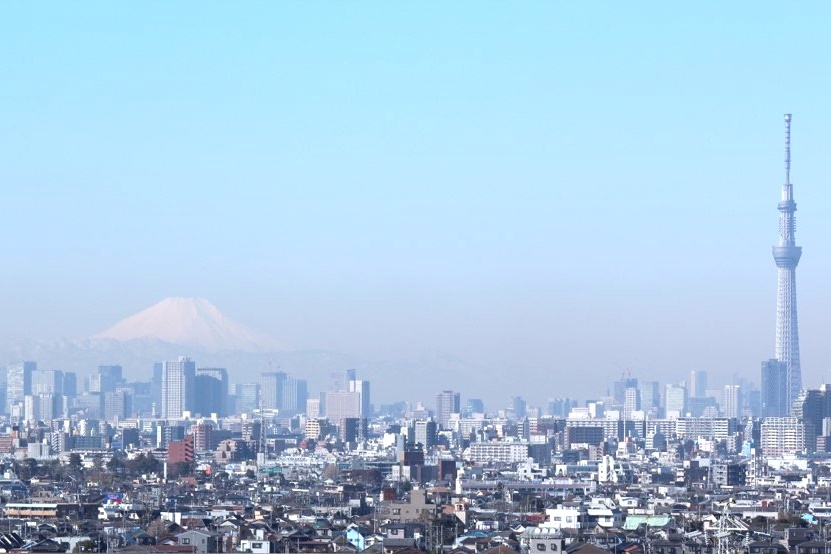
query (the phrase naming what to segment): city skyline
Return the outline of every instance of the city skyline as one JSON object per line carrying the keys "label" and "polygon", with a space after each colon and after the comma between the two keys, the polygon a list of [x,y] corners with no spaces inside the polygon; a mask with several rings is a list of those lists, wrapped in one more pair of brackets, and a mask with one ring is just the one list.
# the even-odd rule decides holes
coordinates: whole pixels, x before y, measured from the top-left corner
{"label": "city skyline", "polygon": [[499,396],[509,376],[520,376],[546,390],[578,391],[584,378],[601,381],[630,368],[646,381],[672,374],[674,383],[696,368],[758,381],[759,362],[772,357],[775,286],[768,249],[774,237],[771,200],[781,171],[780,114],[793,112],[799,123],[793,179],[800,187],[800,243],[812,253],[800,266],[800,363],[804,387],[827,382],[831,351],[823,337],[831,322],[831,252],[825,160],[829,114],[821,99],[830,79],[823,73],[827,4],[801,4],[784,13],[775,5],[703,7],[694,13],[679,14],[658,3],[640,8],[530,5],[520,10],[463,3],[443,8],[440,22],[426,12],[402,7],[329,7],[323,16],[300,6],[270,6],[257,16],[221,5],[199,10],[203,24],[181,29],[173,23],[193,16],[188,2],[159,8],[166,18],[97,2],[80,7],[0,5],[0,65],[10,86],[0,90],[7,130],[0,138],[0,178],[8,184],[1,229],[6,237],[0,295],[8,315],[0,323],[0,343],[66,337],[83,341],[128,315],[169,296],[204,297],[293,350],[335,352],[367,363],[370,379],[431,355],[465,361],[440,370],[454,380],[437,388],[460,389],[466,370],[493,378],[477,396]]}

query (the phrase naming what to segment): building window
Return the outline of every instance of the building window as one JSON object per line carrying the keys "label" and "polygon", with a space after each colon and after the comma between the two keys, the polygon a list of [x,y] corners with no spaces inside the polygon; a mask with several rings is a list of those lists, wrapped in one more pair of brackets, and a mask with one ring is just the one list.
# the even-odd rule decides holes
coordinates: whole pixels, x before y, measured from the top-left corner
{"label": "building window", "polygon": [[558,550],[558,546],[557,543],[551,543],[550,548],[551,551],[556,551]]}
{"label": "building window", "polygon": [[188,538],[183,538],[181,542],[182,542],[183,545],[189,545],[190,543],[190,539]]}
{"label": "building window", "polygon": [[258,549],[262,548],[262,543],[260,542],[256,542],[251,544],[253,550],[254,549]]}
{"label": "building window", "polygon": [[540,551],[546,551],[546,545],[541,543],[538,543],[537,546],[537,550]]}

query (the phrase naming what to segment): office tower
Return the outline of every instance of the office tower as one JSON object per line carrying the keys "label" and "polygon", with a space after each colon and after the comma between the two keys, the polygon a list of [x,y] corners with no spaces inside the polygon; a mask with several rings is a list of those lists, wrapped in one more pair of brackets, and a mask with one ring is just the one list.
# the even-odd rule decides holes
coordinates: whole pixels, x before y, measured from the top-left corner
{"label": "office tower", "polygon": [[649,417],[653,419],[658,417],[660,409],[660,384],[656,381],[642,381],[640,384],[640,409],[644,411]]}
{"label": "office tower", "polygon": [[740,385],[727,385],[724,387],[723,402],[723,409],[724,415],[728,418],[741,418],[743,405]]}
{"label": "office tower", "polygon": [[[370,390],[370,380],[362,380],[352,379],[348,381],[348,392],[356,392],[360,395],[361,409],[361,413],[362,417],[371,417]],[[356,370],[348,370],[354,372]]]}
{"label": "office tower", "polygon": [[475,413],[484,413],[484,404],[482,400],[477,398],[469,398],[466,403],[465,414],[468,417]]}
{"label": "office tower", "polygon": [[641,410],[641,399],[640,390],[635,387],[630,387],[625,390],[624,401],[624,420],[632,420],[633,412]]}
{"label": "office tower", "polygon": [[98,366],[97,373],[90,376],[89,385],[89,391],[92,392],[102,393],[111,392],[124,383],[123,372],[121,365],[102,365]]}
{"label": "office tower", "polygon": [[151,394],[152,402],[156,404],[157,408],[161,406],[162,398],[162,385],[163,365],[160,361],[153,364],[153,370],[151,384]]}
{"label": "office tower", "polygon": [[306,379],[298,379],[291,376],[287,376],[283,385],[281,404],[283,411],[287,413],[296,413],[304,411],[308,397],[308,385]]}
{"label": "office tower", "polygon": [[50,393],[38,394],[24,396],[24,418],[28,421],[39,421],[48,422],[61,416],[62,409],[60,396]]}
{"label": "office tower", "polygon": [[665,409],[666,417],[671,419],[677,417],[681,417],[685,415],[685,407],[686,391],[685,387],[678,385],[674,385],[668,384],[665,389]]}
{"label": "office tower", "polygon": [[200,414],[204,417],[210,417],[211,414],[215,413],[220,417],[228,416],[227,407],[229,393],[228,374],[226,368],[197,368],[195,374],[196,394],[194,406],[194,411]]}
{"label": "office tower", "polygon": [[346,418],[361,418],[361,400],[360,393],[356,392],[342,391],[327,391],[325,394],[325,412],[327,419],[334,423],[337,423]]}
{"label": "office tower", "polygon": [[770,417],[787,417],[790,413],[790,405],[788,404],[787,365],[784,361],[772,359],[761,363],[761,415],[763,418]]}
{"label": "office tower", "polygon": [[511,403],[511,408],[513,412],[516,419],[520,419],[524,418],[527,414],[527,403],[522,397],[518,396],[513,396]]}
{"label": "office tower", "polygon": [[63,395],[63,372],[54,370],[36,370],[32,372],[31,381],[32,395],[47,394]]}
{"label": "office tower", "polygon": [[703,398],[707,396],[708,377],[707,372],[700,370],[692,370],[690,373],[690,382],[688,386],[688,389],[690,397],[699,398]]}
{"label": "office tower", "polygon": [[261,375],[261,408],[265,409],[276,410],[282,409],[283,389],[288,375],[284,372],[266,372]]}
{"label": "office tower", "polygon": [[437,423],[431,420],[417,420],[414,425],[414,442],[421,445],[424,451],[427,452],[435,446],[437,433]]}
{"label": "office tower", "polygon": [[625,392],[627,388],[638,388],[638,379],[625,374],[621,378],[620,380],[613,382],[613,389],[612,393],[614,404],[615,406],[622,407],[625,401]]}
{"label": "office tower", "polygon": [[315,419],[319,418],[321,414],[320,403],[320,398],[309,398],[306,402],[305,414],[308,419]]}
{"label": "office tower", "polygon": [[331,381],[329,390],[338,391],[349,391],[349,383],[357,379],[357,369],[348,369],[343,371],[335,371],[330,376]]}
{"label": "office tower", "polygon": [[162,401],[161,418],[166,419],[176,419],[181,418],[184,412],[192,409],[196,392],[194,387],[195,373],[195,363],[186,357],[181,357],[176,361],[167,361],[163,363],[162,382]]}
{"label": "office tower", "polygon": [[13,405],[18,403],[23,402],[24,396],[31,395],[31,381],[32,373],[37,370],[37,363],[33,361],[21,361],[8,364],[6,373],[7,377],[6,382],[6,407],[9,412]]}
{"label": "office tower", "polygon": [[131,389],[124,387],[120,387],[115,390],[103,393],[103,417],[105,421],[111,421],[117,418],[122,419],[129,418],[132,414],[132,393]]}
{"label": "office tower", "polygon": [[798,418],[805,424],[806,436],[806,442],[810,448],[815,447],[817,437],[823,435],[823,420],[831,416],[831,405],[831,391],[827,385],[823,385],[819,390],[803,390],[794,402],[791,415]]}
{"label": "office tower", "polygon": [[74,372],[63,372],[63,395],[73,399],[78,394],[77,381],[77,374]]}
{"label": "office tower", "polygon": [[787,368],[786,405],[790,407],[801,391],[801,373],[799,349],[796,288],[795,271],[801,256],[801,247],[795,246],[795,217],[796,205],[793,194],[793,188],[790,182],[790,140],[791,114],[785,114],[785,182],[782,187],[781,198],[778,205],[779,217],[779,239],[777,245],[773,247],[773,255],[777,268],[778,280],[777,295],[775,359],[784,362]]}
{"label": "office tower", "polygon": [[237,414],[250,413],[254,412],[259,407],[260,387],[260,383],[244,383],[235,385],[235,410]]}
{"label": "office tower", "polygon": [[448,428],[451,413],[460,413],[460,393],[446,390],[436,394],[436,417],[437,423],[443,430]]}

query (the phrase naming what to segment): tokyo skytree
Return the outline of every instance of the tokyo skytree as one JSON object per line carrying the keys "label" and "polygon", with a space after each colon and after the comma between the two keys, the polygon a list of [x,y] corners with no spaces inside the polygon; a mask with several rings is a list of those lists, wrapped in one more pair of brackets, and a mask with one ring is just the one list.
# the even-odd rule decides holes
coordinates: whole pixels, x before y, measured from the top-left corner
{"label": "tokyo skytree", "polygon": [[791,126],[791,114],[785,114],[785,181],[782,187],[781,199],[778,205],[779,217],[779,239],[777,245],[773,247],[773,256],[777,267],[778,279],[777,298],[775,358],[785,363],[787,370],[787,408],[789,412],[802,387],[799,349],[796,285],[795,271],[801,256],[801,247],[795,245],[795,218],[796,204],[793,198],[793,187],[790,181],[790,169],[791,159],[790,148]]}

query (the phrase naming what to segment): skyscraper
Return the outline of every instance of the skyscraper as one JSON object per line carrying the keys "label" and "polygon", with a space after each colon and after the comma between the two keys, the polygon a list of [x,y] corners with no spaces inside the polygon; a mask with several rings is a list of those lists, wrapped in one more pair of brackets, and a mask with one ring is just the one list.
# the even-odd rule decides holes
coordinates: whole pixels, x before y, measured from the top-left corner
{"label": "skyscraper", "polygon": [[295,413],[304,411],[306,406],[306,402],[308,398],[308,380],[296,378],[288,375],[283,385],[282,398],[282,410],[286,413]]}
{"label": "skyscraper", "polygon": [[785,417],[790,415],[790,406],[787,402],[787,364],[782,361],[772,359],[761,363],[761,415],[763,418],[770,417]]}
{"label": "skyscraper", "polygon": [[723,403],[723,411],[725,416],[729,418],[740,418],[742,415],[742,402],[741,389],[740,385],[726,385],[724,388]]}
{"label": "skyscraper", "polygon": [[[370,394],[370,381],[366,380],[359,380],[354,378],[348,381],[348,392],[356,392],[360,394],[361,400],[361,417],[368,417],[371,415]],[[354,372],[356,370],[348,370]],[[353,377],[356,375],[353,372]]]}
{"label": "skyscraper", "polygon": [[698,370],[692,370],[690,373],[690,380],[688,388],[688,393],[690,397],[699,398],[707,397],[706,392],[708,384],[707,374],[706,371]]}
{"label": "skyscraper", "polygon": [[239,383],[235,385],[235,411],[238,413],[250,413],[257,409],[260,403],[260,383]]}
{"label": "skyscraper", "polygon": [[442,429],[447,429],[451,413],[460,413],[460,393],[446,390],[436,394],[436,420]]}
{"label": "skyscraper", "polygon": [[11,410],[12,406],[17,403],[22,402],[25,395],[31,395],[31,383],[32,373],[37,370],[37,363],[32,361],[21,361],[12,363],[7,366],[6,396],[7,396],[6,406],[7,410]]}
{"label": "skyscraper", "polygon": [[779,239],[777,245],[773,247],[773,255],[777,268],[778,277],[777,298],[775,358],[785,363],[787,368],[786,405],[791,406],[801,390],[801,374],[799,348],[795,271],[801,256],[801,247],[795,246],[795,218],[796,204],[793,198],[793,188],[790,182],[790,140],[791,114],[785,114],[785,182],[782,187],[781,199],[778,205],[779,217]]}
{"label": "skyscraper", "polygon": [[162,382],[162,402],[161,417],[165,419],[180,419],[184,411],[192,409],[194,403],[195,393],[194,383],[195,379],[195,363],[186,357],[181,357],[176,361],[167,361],[163,363]]}
{"label": "skyscraper", "polygon": [[195,387],[198,392],[195,396],[195,400],[193,410],[205,417],[209,417],[213,413],[223,416],[228,415],[227,408],[229,393],[228,375],[226,368],[198,368],[195,373]]}
{"label": "skyscraper", "polygon": [[282,409],[283,391],[287,377],[286,372],[264,372],[261,377],[261,408],[266,409]]}

